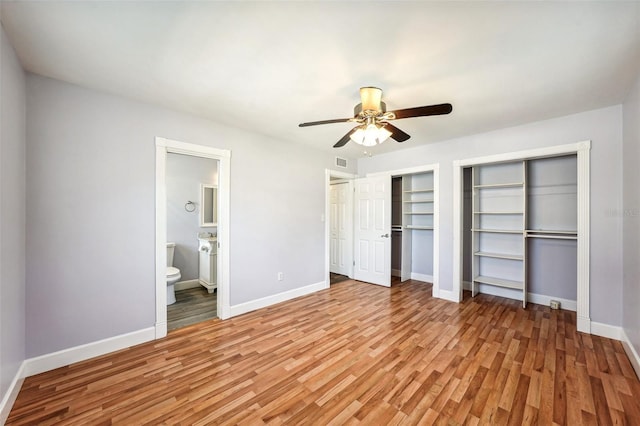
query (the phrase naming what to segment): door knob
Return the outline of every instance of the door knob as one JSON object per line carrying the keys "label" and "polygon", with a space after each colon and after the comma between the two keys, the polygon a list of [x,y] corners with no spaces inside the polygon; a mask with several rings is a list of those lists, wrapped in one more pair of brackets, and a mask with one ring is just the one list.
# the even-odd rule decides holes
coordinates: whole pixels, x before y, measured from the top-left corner
{"label": "door knob", "polygon": [[387,233],[388,234],[384,234],[379,237],[383,238],[389,238],[389,234]]}

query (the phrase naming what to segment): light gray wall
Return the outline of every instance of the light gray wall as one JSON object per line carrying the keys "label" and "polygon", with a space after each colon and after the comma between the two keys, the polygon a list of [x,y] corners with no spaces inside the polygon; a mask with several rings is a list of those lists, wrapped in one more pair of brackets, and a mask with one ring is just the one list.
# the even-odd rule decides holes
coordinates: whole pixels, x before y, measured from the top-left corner
{"label": "light gray wall", "polygon": [[25,75],[5,34],[0,27],[0,181],[0,399],[5,395],[22,362],[25,358],[25,175],[25,120]]}
{"label": "light gray wall", "polygon": [[623,306],[623,326],[625,331],[636,351],[640,353],[640,213],[640,78],[640,74],[623,107],[623,124],[624,132],[623,155],[623,165],[624,177],[623,181],[624,193],[624,201],[623,210],[616,216],[622,216],[623,220],[624,250],[624,265],[623,269],[624,283],[622,296]]}
{"label": "light gray wall", "polygon": [[[167,155],[166,174],[167,213],[167,241],[176,243],[173,266],[179,268],[181,273],[181,281],[198,279],[198,234],[202,232],[210,232],[216,235],[217,227],[200,227],[201,199],[200,201],[201,184],[218,185],[218,161],[210,159],[170,153]],[[195,203],[193,212],[189,212],[184,208],[188,200]]]}
{"label": "light gray wall", "polygon": [[[220,125],[211,121],[34,75],[27,75],[28,130],[27,135],[27,228],[27,356],[31,357],[153,326],[155,318],[154,254],[155,250],[155,136],[231,150],[230,237],[230,302],[234,305],[324,281],[324,223],[320,220],[325,211],[325,168],[332,168],[334,156],[303,146],[282,142],[260,135]],[[277,274],[284,272],[284,281],[277,281]]]}
{"label": "light gray wall", "polygon": [[[621,167],[622,145],[622,105],[606,108],[447,141],[358,160],[358,173],[363,176],[367,173],[392,170],[440,162],[440,193],[441,197],[440,236],[440,257],[441,289],[452,290],[453,224],[453,201],[452,197],[453,171],[452,161],[456,160],[591,140],[591,252],[590,267],[591,289],[591,318],[595,321],[613,325],[622,325],[622,316],[619,308],[622,294],[622,218],[608,213],[613,209],[622,208],[622,172]],[[465,113],[454,109],[454,114]]]}

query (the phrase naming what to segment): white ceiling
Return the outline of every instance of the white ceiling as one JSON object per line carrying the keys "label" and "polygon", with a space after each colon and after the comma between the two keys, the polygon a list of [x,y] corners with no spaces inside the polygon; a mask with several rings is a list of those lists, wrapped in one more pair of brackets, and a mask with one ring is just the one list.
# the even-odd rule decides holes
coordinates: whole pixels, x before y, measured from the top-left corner
{"label": "white ceiling", "polygon": [[447,102],[454,104],[452,115],[398,120],[394,124],[413,136],[402,145],[391,140],[373,149],[375,154],[621,103],[640,69],[640,2],[307,2],[170,2],[166,1],[112,2],[2,1],[0,12],[3,25],[25,69],[38,74],[204,116],[221,123],[269,135],[277,139],[308,144],[343,156],[362,157],[363,149],[352,143],[338,150],[330,147],[354,125],[345,123],[305,128],[296,127],[301,122],[353,116],[353,106],[359,102],[358,87],[371,85],[383,88],[388,110]]}

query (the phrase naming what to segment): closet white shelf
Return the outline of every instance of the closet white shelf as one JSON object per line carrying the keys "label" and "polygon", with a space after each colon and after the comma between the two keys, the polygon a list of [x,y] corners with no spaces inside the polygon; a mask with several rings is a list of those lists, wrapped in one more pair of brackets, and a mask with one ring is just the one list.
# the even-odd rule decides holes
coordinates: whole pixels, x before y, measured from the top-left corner
{"label": "closet white shelf", "polygon": [[495,233],[516,234],[522,234],[525,232],[522,230],[517,230],[497,229],[471,229],[472,232],[476,232]]}
{"label": "closet white shelf", "polygon": [[432,215],[435,213],[431,212],[403,212],[403,214],[410,215]]}
{"label": "closet white shelf", "polygon": [[474,255],[484,257],[513,260],[524,260],[524,257],[521,255],[499,253],[485,252],[479,251],[474,253]]}
{"label": "closet white shelf", "polygon": [[434,189],[422,189],[420,190],[406,190],[402,192],[405,193],[412,194],[415,193],[423,193],[434,192]]}
{"label": "closet white shelf", "polygon": [[406,200],[402,202],[405,203],[410,204],[427,203],[432,203],[435,201],[431,200]]}
{"label": "closet white shelf", "polygon": [[514,187],[520,187],[524,186],[524,182],[514,182],[510,183],[502,183],[486,184],[482,184],[474,185],[474,188],[479,189],[503,188]]}
{"label": "closet white shelf", "polygon": [[521,211],[481,211],[483,212],[477,211],[479,212],[473,212],[474,214],[479,215],[520,215],[525,214]]}
{"label": "closet white shelf", "polygon": [[484,276],[476,276],[474,279],[475,282],[501,287],[522,290],[524,285],[523,282],[519,281],[508,280],[499,278]]}
{"label": "closet white shelf", "polygon": [[407,225],[403,228],[407,229],[424,230],[432,230],[435,228],[432,226],[425,226],[411,225]]}

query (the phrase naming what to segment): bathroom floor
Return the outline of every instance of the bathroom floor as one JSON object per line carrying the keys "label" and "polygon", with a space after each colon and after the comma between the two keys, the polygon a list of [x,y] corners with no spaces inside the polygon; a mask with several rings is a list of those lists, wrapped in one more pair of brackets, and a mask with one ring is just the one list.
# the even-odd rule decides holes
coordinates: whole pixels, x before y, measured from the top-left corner
{"label": "bathroom floor", "polygon": [[210,295],[204,287],[199,287],[175,291],[176,299],[176,303],[167,306],[168,330],[172,330],[197,323],[217,317],[217,291]]}

